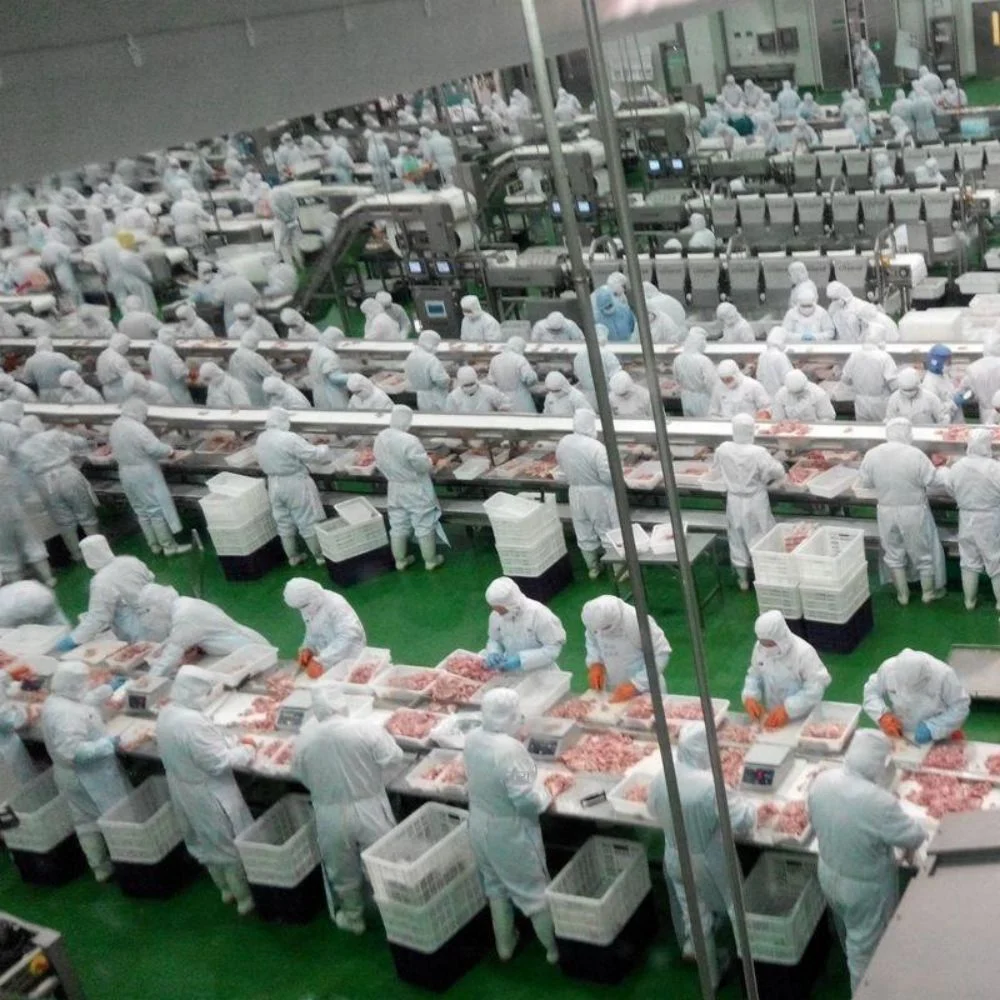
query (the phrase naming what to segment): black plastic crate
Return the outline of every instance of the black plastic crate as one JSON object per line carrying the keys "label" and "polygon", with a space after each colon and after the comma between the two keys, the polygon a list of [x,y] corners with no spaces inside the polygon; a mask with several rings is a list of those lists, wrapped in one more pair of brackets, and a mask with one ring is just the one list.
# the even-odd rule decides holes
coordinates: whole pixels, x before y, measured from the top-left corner
{"label": "black plastic crate", "polygon": [[53,849],[44,853],[39,853],[12,849],[10,853],[23,881],[36,885],[51,886],[61,886],[76,878],[87,870],[87,862],[75,834],[71,834]]}
{"label": "black plastic crate", "polygon": [[219,562],[226,580],[232,582],[251,581],[259,579],[272,570],[282,566],[286,560],[280,539],[276,537],[255,552],[244,556],[218,556]]}
{"label": "black plastic crate", "polygon": [[848,621],[842,624],[834,624],[814,622],[804,618],[804,638],[819,651],[838,653],[851,653],[872,630],[874,624],[872,602],[870,597]]}
{"label": "black plastic crate", "polygon": [[114,861],[116,881],[124,894],[139,898],[167,899],[187,887],[199,871],[199,867],[190,856],[182,842],[157,864],[145,864]]}
{"label": "black plastic crate", "polygon": [[326,565],[331,581],[340,586],[348,586],[374,578],[395,570],[395,561],[389,546],[381,547],[342,561],[334,562],[327,558]]}
{"label": "black plastic crate", "polygon": [[290,888],[277,887],[251,883],[251,890],[258,915],[265,921],[283,924],[305,924],[314,919],[318,912],[326,906],[326,900],[321,866],[317,865],[298,885]]}
{"label": "black plastic crate", "polygon": [[[798,964],[791,966],[754,961],[759,996],[768,1000],[802,1000],[811,996],[813,987],[825,965],[831,942],[827,919],[821,919]],[[737,966],[730,974],[735,973],[741,985],[741,996],[746,996],[741,967]]]}
{"label": "black plastic crate", "polygon": [[437,993],[446,992],[479,962],[493,946],[493,934],[488,909],[484,909],[435,952],[428,955],[389,941],[389,946],[398,978],[407,983]]}
{"label": "black plastic crate", "polygon": [[568,552],[542,574],[534,577],[516,576],[511,577],[525,595],[534,600],[545,603],[572,583],[573,579],[572,564]]}
{"label": "black plastic crate", "polygon": [[785,621],[790,631],[795,635],[801,638],[805,638],[805,624],[803,618],[789,619],[786,618]]}
{"label": "black plastic crate", "polygon": [[613,942],[604,946],[557,938],[560,970],[568,976],[604,985],[616,985],[635,970],[656,933],[658,924],[653,895],[650,891]]}

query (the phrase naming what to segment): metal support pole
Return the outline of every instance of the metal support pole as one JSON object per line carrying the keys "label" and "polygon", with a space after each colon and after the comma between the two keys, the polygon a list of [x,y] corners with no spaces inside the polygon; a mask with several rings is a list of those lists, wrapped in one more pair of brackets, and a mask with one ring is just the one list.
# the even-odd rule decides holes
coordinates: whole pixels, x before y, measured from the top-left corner
{"label": "metal support pole", "polygon": [[[607,73],[604,61],[595,0],[581,0],[593,73],[597,84],[597,112],[608,154],[607,161],[612,196],[619,216],[619,233],[624,245],[629,281],[634,292],[635,308],[649,392],[654,403],[652,409],[658,450],[663,472],[689,631],[696,677],[707,731],[709,754],[732,897],[734,927],[741,952],[747,1000],[759,1000],[747,930],[742,887],[742,874],[734,842],[706,668],[706,658],[694,578],[687,550],[658,376],[634,234],[629,211],[626,185],[620,159],[616,154],[618,147],[617,127],[609,102]],[[690,912],[697,910],[688,903]]]}
{"label": "metal support pole", "polygon": [[629,523],[629,504],[621,459],[618,452],[613,418],[593,314],[589,307],[589,286],[584,258],[555,117],[552,96],[546,82],[544,50],[534,0],[520,0],[538,91],[537,95],[551,156],[557,194],[564,208],[563,217],[565,242],[571,261],[575,290],[582,307],[583,328],[610,470],[617,514],[622,528],[623,547],[632,590],[642,651],[648,678],[654,716],[654,726],[662,762],[691,925],[692,938],[698,963],[703,1000],[713,1000],[715,991],[708,962],[704,930],[702,926],[688,840],[682,817],[679,792],[662,700],[660,679],[656,669],[641,567]]}

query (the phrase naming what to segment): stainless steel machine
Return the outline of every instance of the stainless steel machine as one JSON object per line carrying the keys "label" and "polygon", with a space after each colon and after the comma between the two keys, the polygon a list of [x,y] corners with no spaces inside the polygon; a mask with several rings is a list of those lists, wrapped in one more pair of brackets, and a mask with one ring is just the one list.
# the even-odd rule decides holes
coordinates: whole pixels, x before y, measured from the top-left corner
{"label": "stainless steel machine", "polygon": [[59,932],[26,922],[6,912],[0,912],[0,998],[55,998],[62,1000],[85,1000],[85,995],[69,959],[62,936]]}

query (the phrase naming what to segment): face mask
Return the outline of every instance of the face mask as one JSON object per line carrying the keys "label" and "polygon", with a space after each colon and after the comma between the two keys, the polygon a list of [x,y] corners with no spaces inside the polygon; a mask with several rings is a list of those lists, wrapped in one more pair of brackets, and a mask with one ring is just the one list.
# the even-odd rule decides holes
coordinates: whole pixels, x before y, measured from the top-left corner
{"label": "face mask", "polygon": [[800,312],[805,316],[812,316],[815,310],[815,306],[802,305],[800,308]]}
{"label": "face mask", "polygon": [[463,385],[462,388],[463,391],[466,395],[471,396],[477,392],[478,388],[478,384],[474,383],[470,385]]}

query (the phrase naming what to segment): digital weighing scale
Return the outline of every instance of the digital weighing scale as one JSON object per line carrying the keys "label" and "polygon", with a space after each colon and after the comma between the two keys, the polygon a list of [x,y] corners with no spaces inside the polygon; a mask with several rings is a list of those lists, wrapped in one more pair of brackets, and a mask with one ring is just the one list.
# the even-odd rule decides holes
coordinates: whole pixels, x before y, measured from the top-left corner
{"label": "digital weighing scale", "polygon": [[307,690],[293,691],[283,702],[278,712],[275,727],[278,730],[298,732],[311,709],[312,699],[311,692]]}
{"label": "digital weighing scale", "polygon": [[145,675],[128,680],[124,688],[126,700],[126,711],[134,713],[150,713],[156,705],[165,698],[171,685],[171,679],[167,677],[157,677]]}
{"label": "digital weighing scale", "polygon": [[524,745],[532,757],[544,761],[555,761],[566,748],[568,736],[575,726],[573,720],[553,718],[537,718],[530,722]]}
{"label": "digital weighing scale", "polygon": [[741,787],[748,790],[773,790],[780,786],[793,764],[794,756],[792,748],[775,744],[755,743],[748,751],[744,761]]}

